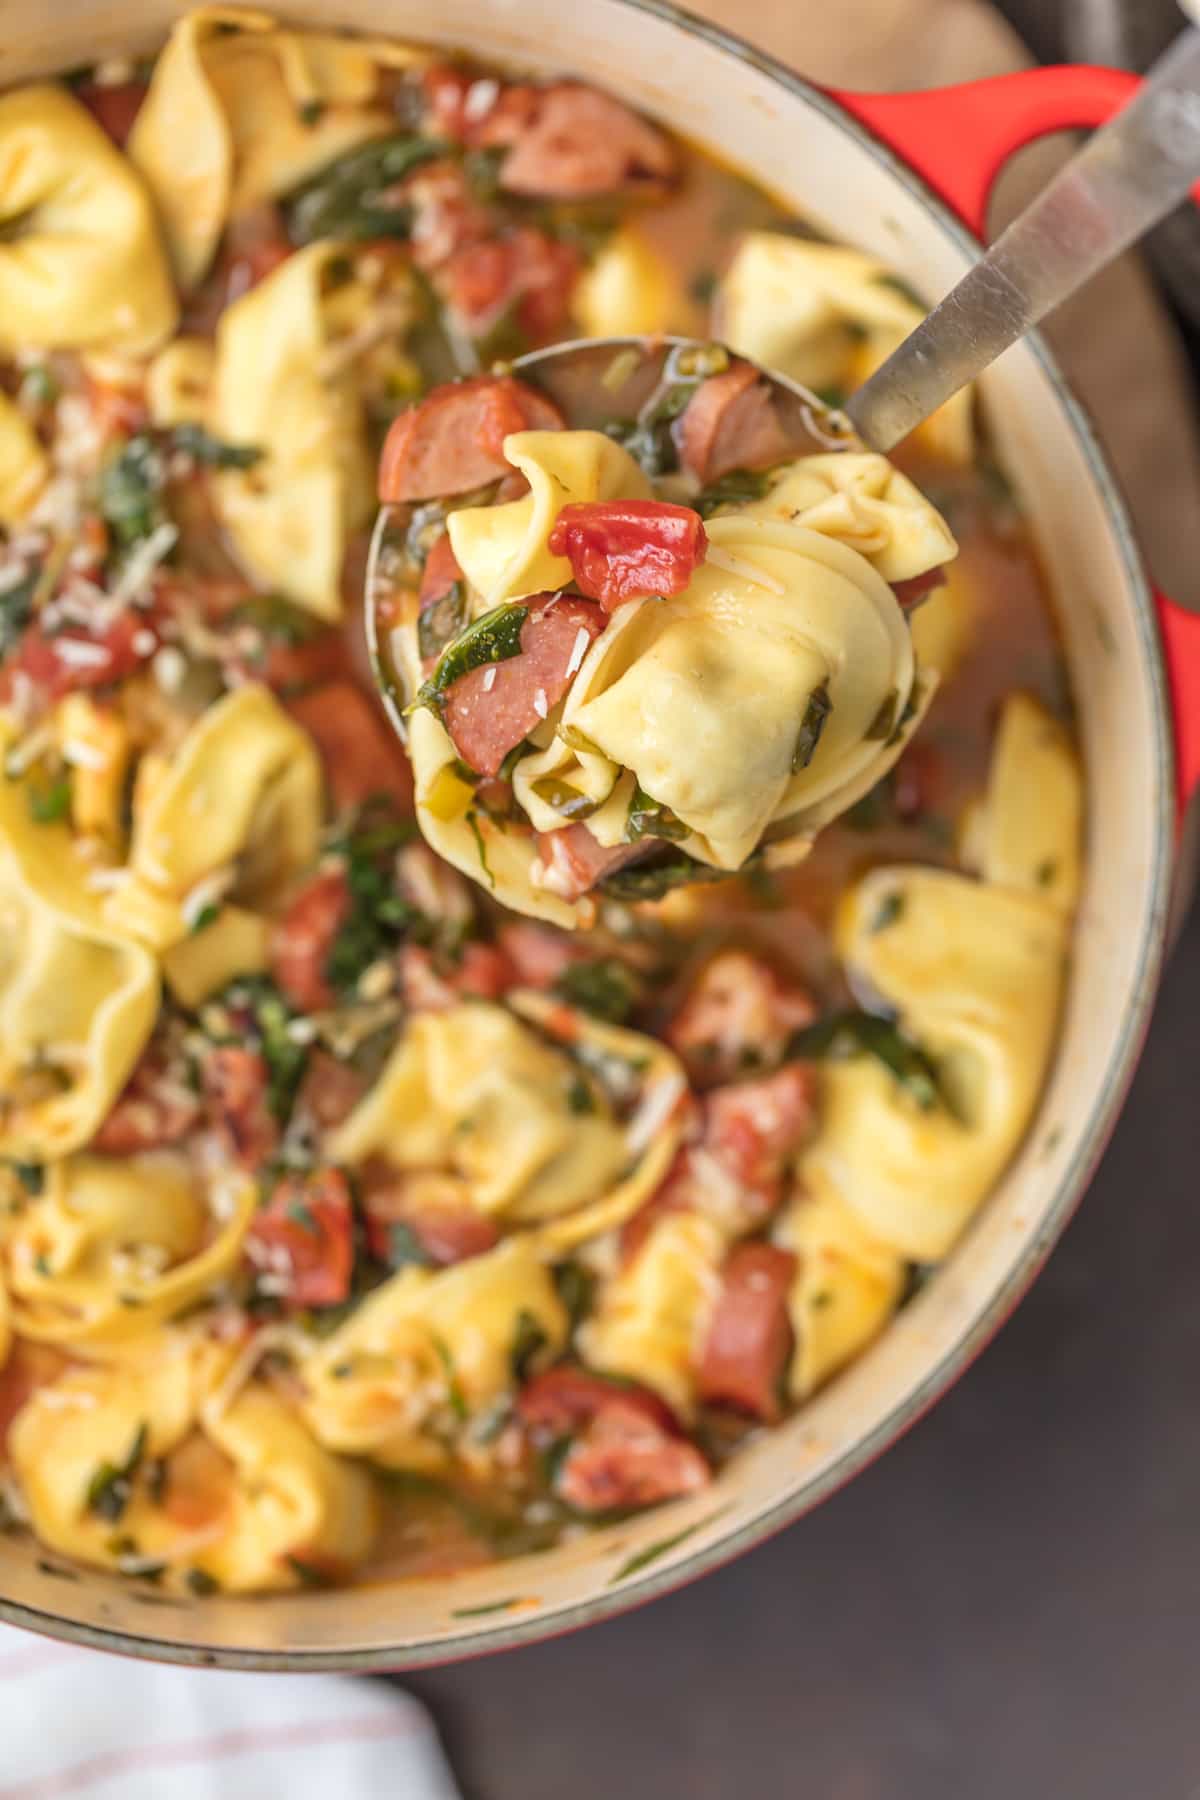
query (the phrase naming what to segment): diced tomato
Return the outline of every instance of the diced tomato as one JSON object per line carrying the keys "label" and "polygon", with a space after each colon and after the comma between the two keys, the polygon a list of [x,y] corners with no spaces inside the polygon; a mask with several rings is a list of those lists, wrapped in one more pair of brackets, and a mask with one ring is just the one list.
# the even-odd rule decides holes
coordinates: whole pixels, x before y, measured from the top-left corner
{"label": "diced tomato", "polygon": [[25,631],[7,661],[0,683],[0,699],[7,698],[13,673],[20,670],[47,701],[54,701],[74,691],[104,687],[134,672],[158,651],[161,642],[155,625],[148,615],[126,608],[98,635],[73,627],[48,636],[36,622]]}
{"label": "diced tomato", "polygon": [[514,984],[515,972],[502,950],[494,945],[471,941],[463,946],[459,960],[439,963],[428,948],[412,944],[403,947],[399,961],[401,990],[406,1004],[411,1010],[444,1010],[464,998],[495,1000],[501,998]]}
{"label": "diced tomato", "polygon": [[337,999],[326,977],[326,967],[333,944],[350,911],[351,897],[345,872],[339,868],[318,871],[299,891],[273,929],[270,951],[271,972],[279,988],[295,1007],[306,1013],[327,1010]]}
{"label": "diced tomato", "polygon": [[212,1441],[195,1431],[167,1456],[162,1508],[165,1516],[178,1530],[189,1533],[211,1531],[227,1514],[232,1503],[234,1487],[229,1461]]}
{"label": "diced tomato", "polygon": [[516,978],[522,985],[543,989],[551,988],[574,963],[591,959],[594,952],[567,932],[526,920],[514,920],[501,926],[498,935],[499,944],[513,967]]}
{"label": "diced tomato", "polygon": [[535,1375],[521,1390],[515,1407],[523,1424],[538,1439],[548,1442],[579,1431],[601,1412],[616,1403],[638,1412],[647,1423],[662,1431],[678,1434],[679,1426],[670,1408],[654,1391],[638,1384],[611,1380],[579,1367],[562,1364]]}
{"label": "diced tomato", "polygon": [[572,597],[538,596],[526,603],[526,620],[520,631],[520,652],[516,656],[472,670],[445,690],[441,717],[459,755],[477,774],[496,776],[506,755],[540,724],[564,696],[589,644],[606,626],[603,611],[593,603]]}
{"label": "diced tomato", "polygon": [[752,1067],[771,1064],[781,1056],[790,1033],[812,1022],[816,1011],[811,995],[799,985],[784,983],[771,967],[745,951],[729,950],[718,953],[705,965],[666,1031],[668,1041],[685,1062],[694,1081],[705,1087],[732,1080]]}
{"label": "diced tomato", "polygon": [[537,834],[539,856],[544,870],[543,881],[549,890],[568,900],[576,900],[587,894],[606,876],[652,853],[656,846],[653,839],[607,847],[601,846],[584,823],[577,823],[556,831]]}
{"label": "diced tomato", "polygon": [[206,1113],[214,1127],[225,1140],[230,1156],[246,1169],[256,1169],[268,1161],[278,1145],[279,1127],[269,1105],[269,1071],[265,1060],[259,1053],[240,1046],[220,1045],[209,1051],[201,1067],[201,1081]]}
{"label": "diced tomato", "polygon": [[562,415],[546,397],[528,385],[507,376],[482,376],[438,386],[398,416],[389,429],[380,464],[379,491],[381,502],[414,502],[462,494],[499,478],[510,470],[503,456],[503,441],[509,434],[527,429],[561,429]]}
{"label": "diced tomato", "polygon": [[539,91],[526,83],[498,83],[494,78],[449,65],[437,65],[424,72],[423,83],[431,111],[431,125],[436,134],[468,146],[493,147],[511,144],[532,117],[538,103]]}
{"label": "diced tomato", "polygon": [[557,1470],[554,1486],[561,1499],[581,1513],[601,1513],[649,1506],[701,1490],[711,1481],[711,1470],[699,1449],[686,1438],[665,1432],[649,1422],[641,1411],[618,1401],[603,1409],[570,1448]]}
{"label": "diced tomato", "polygon": [[919,575],[892,583],[893,590],[902,609],[911,611],[933,592],[947,583],[946,566],[940,565]]}
{"label": "diced tomato", "polygon": [[713,1312],[699,1365],[698,1382],[701,1399],[711,1404],[729,1405],[767,1423],[778,1419],[781,1409],[781,1380],[792,1349],[793,1338],[787,1301],[797,1263],[793,1254],[768,1243],[744,1243],[732,1250],[722,1270],[722,1287]]}
{"label": "diced tomato", "polygon": [[191,1129],[200,1116],[200,1099],[177,1078],[168,1078],[165,1058],[159,1046],[153,1045],[143,1055],[91,1143],[91,1149],[104,1154],[129,1155],[175,1143]]}
{"label": "diced tomato", "polygon": [[552,554],[568,558],[578,587],[610,612],[627,600],[650,595],[670,596],[684,591],[707,550],[707,536],[700,515],[686,507],[650,499],[568,504],[559,513],[547,541]]}
{"label": "diced tomato", "polygon": [[309,1052],[295,1102],[296,1113],[321,1131],[333,1130],[347,1118],[364,1094],[368,1085],[365,1077],[351,1066],[317,1046]]}
{"label": "diced tomato", "polygon": [[751,1190],[776,1189],[782,1163],[803,1146],[815,1125],[816,1075],[812,1065],[792,1062],[771,1075],[718,1088],[706,1097],[703,1142],[729,1173]]}
{"label": "diced tomato", "polygon": [[502,236],[464,245],[444,265],[442,285],[446,298],[469,332],[479,337],[488,331],[504,313],[512,311],[523,335],[533,343],[542,343],[559,331],[566,321],[574,288],[583,266],[578,249],[535,228],[523,225]]}
{"label": "diced tomato", "polygon": [[75,89],[76,98],[89,110],[105,132],[119,148],[124,148],[149,86],[145,81],[133,80],[121,83],[103,84],[92,81],[81,82]]}
{"label": "diced tomato", "polygon": [[346,1175],[334,1168],[322,1168],[304,1176],[289,1176],[276,1184],[269,1200],[251,1223],[243,1249],[250,1266],[274,1277],[271,1290],[284,1289],[278,1296],[287,1304],[300,1308],[340,1305],[349,1295],[353,1269],[353,1210]]}
{"label": "diced tomato", "polygon": [[369,798],[384,794],[407,814],[413,807],[413,781],[410,763],[396,735],[372,701],[351,682],[337,680],[290,699],[286,710],[314,740],[324,765],[327,784],[336,814],[351,812]]}
{"label": "diced tomato", "polygon": [[776,415],[771,388],[752,364],[735,360],[728,369],[703,381],[676,423],[675,433],[682,465],[706,486],[736,469],[755,469],[769,467],[789,454],[789,440]]}
{"label": "diced tomato", "polygon": [[424,565],[419,591],[419,604],[421,611],[445,597],[458,581],[463,580],[463,572],[454,553],[448,533],[443,532],[430,549]]}
{"label": "diced tomato", "polygon": [[428,1198],[415,1195],[412,1186],[403,1177],[384,1179],[368,1182],[364,1200],[368,1245],[376,1259],[390,1266],[396,1260],[392,1236],[395,1227],[401,1226],[411,1233],[426,1256],[439,1266],[447,1266],[489,1252],[499,1242],[500,1234],[494,1221],[463,1203],[431,1203]]}
{"label": "diced tomato", "polygon": [[85,378],[87,398],[94,427],[105,442],[131,436],[144,429],[149,423],[149,411],[142,390],[103,382],[90,373]]}
{"label": "diced tomato", "polygon": [[510,192],[562,199],[581,199],[669,181],[677,169],[674,150],[665,135],[611,96],[577,82],[562,81],[536,91],[536,103],[513,135],[513,145],[500,170],[501,185]]}
{"label": "diced tomato", "polygon": [[400,184],[400,195],[413,212],[410,240],[412,260],[422,270],[430,274],[442,268],[455,254],[490,237],[495,227],[491,213],[474,197],[461,165],[450,160],[422,164]]}

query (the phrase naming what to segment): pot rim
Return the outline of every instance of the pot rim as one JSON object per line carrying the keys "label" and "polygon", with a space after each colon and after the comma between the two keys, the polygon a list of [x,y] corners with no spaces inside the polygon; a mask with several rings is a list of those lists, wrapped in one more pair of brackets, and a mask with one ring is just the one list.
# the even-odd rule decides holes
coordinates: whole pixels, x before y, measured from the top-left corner
{"label": "pot rim", "polygon": [[[909,1431],[960,1377],[1001,1328],[1036,1278],[1081,1200],[1115,1126],[1148,1029],[1166,946],[1174,858],[1175,770],[1169,694],[1152,595],[1126,504],[1086,410],[1059,369],[1041,333],[1033,329],[1024,339],[1069,421],[1112,527],[1154,695],[1156,788],[1155,853],[1149,873],[1151,892],[1132,988],[1118,1043],[1039,1232],[967,1332],[939,1358],[918,1386],[821,1475],[674,1566],[524,1622],[477,1624],[452,1637],[402,1649],[256,1651],[188,1645],[122,1629],[96,1627],[0,1597],[0,1621],[80,1646],[173,1664],[273,1672],[395,1673],[456,1663],[559,1637],[633,1610],[723,1567],[796,1522],[859,1474]],[[905,189],[955,247],[973,255],[978,242],[923,177],[828,92],[736,34],[668,0],[606,0],[610,4],[657,19],[759,72],[836,126]]]}

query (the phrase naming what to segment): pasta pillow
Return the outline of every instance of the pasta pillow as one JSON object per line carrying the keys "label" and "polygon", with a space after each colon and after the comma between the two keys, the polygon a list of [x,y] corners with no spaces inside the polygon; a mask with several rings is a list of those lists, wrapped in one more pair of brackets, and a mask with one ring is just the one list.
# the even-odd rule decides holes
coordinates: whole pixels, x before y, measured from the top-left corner
{"label": "pasta pillow", "polygon": [[159,1331],[165,1322],[202,1299],[233,1271],[258,1196],[254,1181],[236,1174],[206,1180],[182,1158],[164,1151],[127,1159],[81,1155],[71,1156],[47,1172],[43,1193],[26,1203],[6,1241],[4,1253],[17,1330],[28,1339],[64,1345],[81,1354],[91,1347],[124,1344]]}
{"label": "pasta pillow", "polygon": [[[857,250],[771,232],[750,232],[743,238],[716,297],[719,335],[736,351],[819,392],[833,390],[832,399],[860,385],[920,323],[926,310],[881,262]],[[957,464],[967,464],[973,455],[972,390],[966,387],[920,426],[914,436],[930,453]]]}
{"label": "pasta pillow", "polygon": [[159,1006],[159,980],[152,956],[104,918],[99,896],[88,888],[67,827],[33,820],[26,781],[0,780],[0,1095],[0,1155],[36,1163],[60,1157],[89,1141],[127,1080],[152,1030]]}
{"label": "pasta pillow", "polygon": [[367,451],[363,409],[352,373],[344,362],[328,362],[332,341],[328,304],[330,268],[343,252],[337,242],[323,241],[295,254],[221,315],[209,413],[213,430],[223,441],[253,445],[264,453],[250,469],[221,472],[215,483],[217,509],[239,559],[256,583],[277,590],[325,620],[340,617],[342,563],[349,534],[369,518],[373,504],[373,473]]}
{"label": "pasta pillow", "polygon": [[28,347],[109,349],[140,355],[165,340],[177,321],[178,306],[151,199],[137,173],[83,106],[61,87],[42,84],[12,91],[0,99],[0,348],[7,352]]}
{"label": "pasta pillow", "polygon": [[387,1466],[433,1471],[446,1465],[459,1432],[516,1387],[519,1352],[533,1342],[548,1359],[564,1349],[569,1322],[545,1261],[530,1234],[517,1234],[487,1253],[436,1272],[409,1267],[396,1274],[363,1300],[353,1315],[301,1365],[300,1375],[306,1389],[305,1416],[318,1441],[332,1449],[367,1456]]}
{"label": "pasta pillow", "polygon": [[107,897],[106,910],[113,925],[163,951],[187,937],[203,909],[227,897],[257,910],[270,910],[316,857],[322,813],[322,773],[317,753],[308,735],[293,723],[266,687],[249,684],[227,694],[202,715],[136,806],[126,879]]}
{"label": "pasta pillow", "polygon": [[788,1302],[795,1343],[787,1382],[793,1398],[801,1400],[856,1355],[877,1335],[898,1304],[905,1286],[906,1267],[901,1254],[875,1238],[817,1170],[809,1168],[804,1183],[785,1210],[774,1232],[777,1241],[796,1256],[796,1270]]}
{"label": "pasta pillow", "polygon": [[381,68],[416,61],[419,54],[400,45],[284,30],[265,12],[233,7],[203,7],[180,18],[157,61],[151,85],[130,136],[129,153],[152,190],[161,215],[177,279],[186,290],[206,273],[230,213],[287,193],[349,149],[395,129],[395,121],[379,94]]}

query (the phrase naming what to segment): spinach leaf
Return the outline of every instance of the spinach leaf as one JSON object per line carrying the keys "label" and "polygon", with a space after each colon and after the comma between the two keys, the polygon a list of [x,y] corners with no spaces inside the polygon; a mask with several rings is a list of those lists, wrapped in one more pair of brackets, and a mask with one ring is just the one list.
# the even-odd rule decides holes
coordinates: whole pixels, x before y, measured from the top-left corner
{"label": "spinach leaf", "polygon": [[665,362],[661,379],[653,395],[633,421],[613,421],[605,431],[625,448],[650,478],[673,472],[679,468],[678,450],[672,428],[704,380],[729,368],[729,354],[723,345],[715,344],[680,344],[671,350]]}
{"label": "spinach leaf", "polygon": [[888,740],[896,726],[899,707],[899,693],[894,688],[885,697],[865,734],[868,740]]}
{"label": "spinach leaf", "polygon": [[132,1495],[132,1481],[144,1454],[148,1435],[148,1426],[143,1422],[138,1427],[125,1460],[115,1464],[106,1460],[100,1463],[88,1483],[85,1500],[87,1510],[110,1523],[115,1523],[120,1520]]}
{"label": "spinach leaf", "polygon": [[610,898],[630,903],[659,899],[676,887],[696,882],[711,882],[729,878],[733,874],[749,872],[751,865],[749,861],[738,871],[728,871],[715,868],[681,851],[619,869],[605,877],[597,884],[599,891]]}
{"label": "spinach leaf", "polygon": [[71,807],[72,787],[69,771],[64,771],[44,784],[31,781],[27,789],[28,810],[35,823],[44,824],[62,821],[69,816]]}
{"label": "spinach leaf", "polygon": [[231,614],[231,624],[252,627],[267,643],[295,649],[308,642],[325,627],[309,613],[277,593],[252,596],[237,606]]}
{"label": "spinach leaf", "polygon": [[832,709],[832,701],[827,688],[824,684],[820,684],[811,693],[801,724],[793,752],[791,768],[794,775],[809,766],[816,751],[823,731]]}
{"label": "spinach leaf", "polygon": [[395,1221],[389,1226],[387,1236],[387,1264],[393,1270],[408,1266],[423,1267],[431,1266],[433,1260],[411,1227],[403,1221]]}
{"label": "spinach leaf", "polygon": [[568,1315],[572,1331],[582,1322],[589,1312],[596,1283],[596,1279],[584,1265],[572,1259],[556,1265],[552,1268],[552,1277],[560,1299]]}
{"label": "spinach leaf", "polygon": [[424,705],[440,710],[445,693],[454,683],[473,670],[514,657],[521,653],[521,635],[528,613],[526,602],[505,602],[481,616],[446,647],[430,679],[424,682],[409,711]]}
{"label": "spinach leaf", "polygon": [[261,447],[248,444],[233,444],[220,440],[199,423],[185,422],[174,427],[169,435],[172,447],[187,454],[200,464],[222,470],[250,468],[262,459],[265,453]]}
{"label": "spinach leaf", "polygon": [[117,456],[106,465],[100,480],[99,509],[118,546],[126,550],[151,535],[167,519],[161,497],[165,479],[163,456],[149,434],[140,433],[129,440]]}
{"label": "spinach leaf", "polygon": [[32,618],[32,603],[41,575],[40,568],[34,567],[16,583],[0,592],[0,657],[5,656],[16,644]]}
{"label": "spinach leaf", "polygon": [[360,241],[381,238],[408,238],[411,226],[411,207],[389,196],[389,190],[413,169],[446,153],[446,144],[412,133],[400,133],[361,145],[343,155],[298,189],[284,205],[288,235],[297,247],[330,237]]}
{"label": "spinach leaf", "polygon": [[216,1042],[240,1042],[246,1030],[256,1038],[268,1071],[267,1101],[272,1114],[283,1123],[289,1115],[307,1058],[307,1047],[292,1037],[289,1027],[295,1015],[270,977],[259,975],[238,978],[216,997],[217,1015],[228,1013],[245,1016],[245,1026],[233,1036],[215,1037]]}
{"label": "spinach leaf", "polygon": [[333,942],[324,971],[333,989],[343,994],[352,990],[365,970],[388,953],[404,938],[426,943],[434,941],[438,926],[396,891],[392,865],[396,850],[413,837],[413,822],[397,817],[384,803],[374,806],[368,803],[349,832],[330,847],[343,858],[350,901],[349,911]]}
{"label": "spinach leaf", "polygon": [[547,1335],[539,1319],[526,1308],[521,1308],[517,1317],[514,1340],[510,1361],[514,1379],[519,1384],[523,1384],[533,1372],[533,1365],[539,1354],[547,1346]]}
{"label": "spinach leaf", "polygon": [[553,985],[555,992],[571,1005],[611,1023],[624,1024],[640,998],[640,983],[628,966],[615,958],[598,958],[592,961],[569,964]]}
{"label": "spinach leaf", "polygon": [[647,837],[678,841],[688,836],[688,828],[672,811],[650,796],[637,783],[628,810],[625,829],[625,842],[636,842]]}
{"label": "spinach leaf", "polygon": [[556,777],[540,777],[532,783],[532,791],[565,819],[579,821],[590,817],[598,808],[598,803],[578,789]]}
{"label": "spinach leaf", "polygon": [[770,472],[738,469],[728,473],[704,489],[690,503],[695,511],[707,520],[720,506],[746,504],[762,498],[770,486]]}
{"label": "spinach leaf", "polygon": [[792,1034],[787,1047],[788,1059],[842,1059],[862,1054],[873,1055],[924,1111],[946,1102],[935,1063],[918,1045],[905,1035],[895,1021],[860,1010],[849,1010],[829,1015]]}

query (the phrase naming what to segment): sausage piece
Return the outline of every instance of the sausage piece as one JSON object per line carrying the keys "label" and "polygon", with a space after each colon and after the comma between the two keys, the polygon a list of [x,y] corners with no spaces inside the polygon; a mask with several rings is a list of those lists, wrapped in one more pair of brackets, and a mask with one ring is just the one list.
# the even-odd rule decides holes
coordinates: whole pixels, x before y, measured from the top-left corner
{"label": "sausage piece", "polygon": [[412,812],[413,782],[410,764],[396,736],[368,697],[349,680],[325,684],[286,702],[289,714],[314,740],[324,767],[327,787],[336,813],[352,812],[370,797],[385,796],[404,813]]}
{"label": "sausage piece", "polygon": [[528,429],[561,429],[563,415],[542,393],[509,376],[481,376],[436,387],[395,419],[388,432],[380,465],[379,491],[381,502],[408,503],[453,496],[473,490],[510,472],[502,448],[506,435]]}
{"label": "sausage piece", "polygon": [[671,180],[677,163],[670,141],[659,131],[611,96],[577,82],[560,82],[539,91],[530,122],[520,131],[500,170],[500,186],[513,193],[569,200],[598,196]]}
{"label": "sausage piece", "polygon": [[271,972],[279,988],[293,1005],[305,1013],[327,1010],[337,999],[326,977],[326,967],[332,946],[351,909],[351,898],[346,875],[341,868],[319,871],[302,887],[275,926],[270,947]]}
{"label": "sausage piece", "polygon": [[752,364],[738,360],[720,374],[709,377],[699,386],[677,422],[675,432],[681,463],[706,486],[736,469],[763,469],[781,461],[789,452],[789,441],[775,413],[770,385]]}
{"label": "sausage piece", "polygon": [[767,1243],[743,1243],[730,1252],[722,1272],[722,1286],[711,1319],[698,1370],[699,1393],[704,1402],[729,1406],[770,1423],[781,1415],[780,1385],[792,1348],[792,1333],[787,1299],[797,1264],[793,1254]]}

